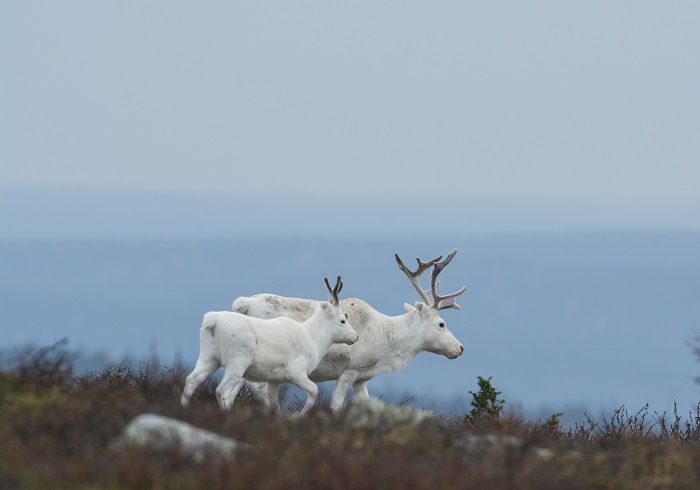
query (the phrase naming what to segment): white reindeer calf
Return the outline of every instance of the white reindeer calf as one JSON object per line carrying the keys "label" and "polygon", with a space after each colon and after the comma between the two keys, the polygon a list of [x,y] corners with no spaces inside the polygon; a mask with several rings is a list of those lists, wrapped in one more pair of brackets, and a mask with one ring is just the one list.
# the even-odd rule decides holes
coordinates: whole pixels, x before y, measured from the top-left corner
{"label": "white reindeer calf", "polygon": [[306,413],[314,404],[318,393],[318,386],[309,379],[309,375],[317,366],[333,343],[354,344],[358,339],[358,335],[340,309],[338,295],[343,286],[340,275],[333,290],[325,277],[325,283],[331,295],[329,302],[320,302],[309,318],[302,322],[285,317],[270,319],[260,319],[233,312],[210,312],[205,314],[200,331],[200,353],[195,368],[187,377],[181,400],[182,406],[187,406],[194,391],[210,374],[220,367],[224,366],[224,375],[216,390],[217,401],[222,409],[230,409],[245,379],[268,383],[269,398],[276,396],[279,383],[294,383],[307,393],[308,398],[300,414]]}

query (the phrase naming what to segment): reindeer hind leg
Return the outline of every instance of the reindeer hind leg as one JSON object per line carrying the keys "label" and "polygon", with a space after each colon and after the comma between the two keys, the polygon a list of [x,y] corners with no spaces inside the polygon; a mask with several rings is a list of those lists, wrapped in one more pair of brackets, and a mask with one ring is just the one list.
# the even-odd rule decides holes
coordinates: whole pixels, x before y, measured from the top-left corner
{"label": "reindeer hind leg", "polygon": [[186,381],[181,398],[181,405],[184,407],[188,406],[191,397],[197,388],[206,378],[220,367],[218,360],[211,358],[203,360],[200,356],[192,372],[187,376]]}

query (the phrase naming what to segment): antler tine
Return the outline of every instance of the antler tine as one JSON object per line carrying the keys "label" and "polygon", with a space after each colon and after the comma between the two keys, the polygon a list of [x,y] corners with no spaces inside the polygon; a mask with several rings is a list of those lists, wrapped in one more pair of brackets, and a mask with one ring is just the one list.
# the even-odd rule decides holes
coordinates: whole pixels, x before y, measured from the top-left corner
{"label": "antler tine", "polygon": [[460,309],[460,306],[456,302],[456,298],[466,292],[466,286],[463,286],[461,289],[454,293],[449,294],[445,296],[439,296],[438,304],[437,309],[439,310],[451,308]]}
{"label": "antler tine", "polygon": [[456,301],[456,297],[462,295],[466,290],[466,286],[463,286],[459,291],[442,296],[438,294],[437,289],[439,286],[438,276],[443,269],[448,265],[457,253],[456,248],[453,251],[449,253],[445,259],[434,264],[431,276],[431,293],[433,297],[433,302],[432,307],[438,309],[438,310],[452,308],[458,309],[460,308]]}
{"label": "antler tine", "polygon": [[[331,292],[331,297],[329,301],[331,303],[336,306],[339,306],[339,293],[343,286],[342,281],[340,276],[337,276],[336,283],[334,287]],[[328,285],[329,290],[330,290],[330,286]]]}
{"label": "antler tine", "polygon": [[324,282],[329,292],[329,298],[328,302],[332,304],[336,304],[337,294],[336,290],[337,286],[337,281],[335,287],[331,288],[330,284],[327,278],[325,276],[324,278]]}
{"label": "antler tine", "polygon": [[439,256],[426,262],[423,262],[420,258],[416,258],[416,260],[418,264],[418,269],[416,270],[416,274],[419,275],[426,270],[432,266],[443,257]]}
{"label": "antler tine", "polygon": [[408,278],[424,302],[429,305],[430,301],[428,297],[428,291],[424,291],[421,286],[419,279],[422,274],[442,258],[442,256],[439,256],[424,263],[420,258],[416,258],[418,265],[417,269],[415,271],[411,271],[403,262],[397,253],[395,253],[395,258],[398,265]]}
{"label": "antler tine", "polygon": [[337,276],[336,285],[334,289],[334,293],[335,299],[337,304],[339,304],[339,294],[341,291],[343,287],[343,283],[341,277],[342,276]]}

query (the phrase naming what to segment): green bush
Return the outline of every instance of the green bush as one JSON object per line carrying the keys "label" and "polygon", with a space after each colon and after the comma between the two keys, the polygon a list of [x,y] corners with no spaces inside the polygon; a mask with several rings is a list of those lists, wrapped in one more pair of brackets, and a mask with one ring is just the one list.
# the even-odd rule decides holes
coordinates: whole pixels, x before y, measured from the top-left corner
{"label": "green bush", "polygon": [[478,376],[477,381],[479,390],[476,392],[468,391],[472,397],[471,404],[471,410],[467,415],[467,420],[473,422],[484,418],[489,419],[497,418],[501,416],[506,402],[500,398],[501,392],[494,387],[491,382],[492,377],[486,378]]}

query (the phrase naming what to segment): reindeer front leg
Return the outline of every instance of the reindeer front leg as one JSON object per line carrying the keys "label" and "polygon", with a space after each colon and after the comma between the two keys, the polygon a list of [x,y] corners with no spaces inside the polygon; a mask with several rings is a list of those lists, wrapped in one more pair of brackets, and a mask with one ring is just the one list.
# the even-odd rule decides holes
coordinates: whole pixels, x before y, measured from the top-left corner
{"label": "reindeer front leg", "polygon": [[258,382],[246,381],[246,383],[256,398],[266,406],[269,406],[271,400],[268,400],[268,384],[264,382]]}
{"label": "reindeer front leg", "polygon": [[367,387],[368,380],[363,380],[365,381],[358,381],[354,383],[353,388],[353,389],[355,396],[358,396],[369,397],[368,386]]}
{"label": "reindeer front leg", "polygon": [[279,384],[271,382],[267,382],[267,404],[268,408],[271,408],[274,412],[279,414],[281,409],[280,405],[279,394]]}
{"label": "reindeer front leg", "polygon": [[330,406],[332,411],[337,411],[342,407],[348,390],[354,383],[359,373],[355,370],[345,370],[337,380],[335,389],[332,395]]}
{"label": "reindeer front leg", "polygon": [[318,393],[318,386],[313,382],[305,375],[303,376],[293,382],[308,394],[307,399],[305,404],[303,408],[299,414],[300,416],[305,414],[314,406]]}

